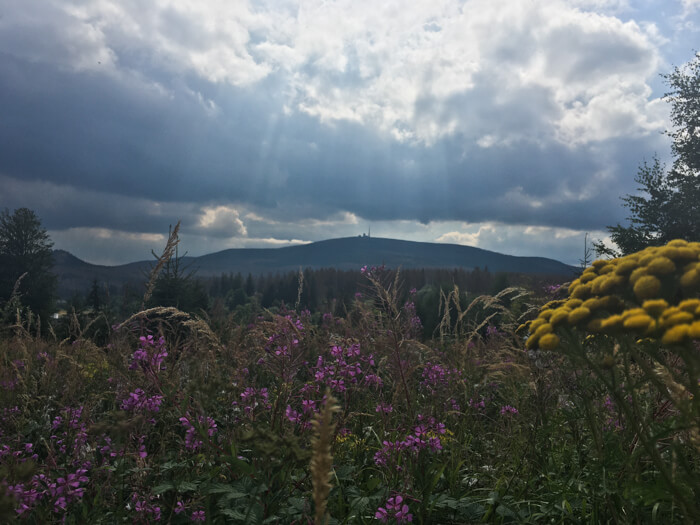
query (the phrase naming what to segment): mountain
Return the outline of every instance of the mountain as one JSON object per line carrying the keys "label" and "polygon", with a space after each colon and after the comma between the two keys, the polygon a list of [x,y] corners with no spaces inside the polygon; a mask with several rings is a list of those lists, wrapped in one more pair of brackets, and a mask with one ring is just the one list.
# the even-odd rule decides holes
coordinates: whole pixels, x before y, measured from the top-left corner
{"label": "mountain", "polygon": [[[183,257],[183,264],[196,272],[198,277],[211,277],[230,272],[255,275],[280,272],[297,271],[300,267],[317,269],[332,267],[345,270],[358,270],[365,265],[385,265],[391,268],[463,268],[468,269],[488,267],[490,272],[508,272],[570,276],[575,268],[552,259],[541,257],[518,257],[461,245],[408,241],[364,236],[334,239],[281,248],[241,249],[229,249],[198,257]],[[143,284],[153,261],[142,261],[116,266],[106,266],[94,265],[81,260],[65,251],[56,250],[54,272],[59,276],[59,296],[67,297],[76,292],[83,293],[90,288],[93,278],[110,286],[120,287],[126,283]]]}

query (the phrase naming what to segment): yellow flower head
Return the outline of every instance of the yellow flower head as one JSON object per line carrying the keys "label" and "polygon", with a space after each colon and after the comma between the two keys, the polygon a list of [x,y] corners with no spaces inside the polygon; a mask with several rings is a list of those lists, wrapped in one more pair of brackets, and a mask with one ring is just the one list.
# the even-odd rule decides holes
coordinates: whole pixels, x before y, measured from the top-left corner
{"label": "yellow flower head", "polygon": [[585,273],[581,275],[580,280],[581,283],[587,283],[594,280],[595,279],[599,277],[594,273],[592,272],[588,272],[590,273]]}
{"label": "yellow flower head", "polygon": [[630,258],[631,259],[623,259],[616,267],[614,272],[618,275],[626,275],[628,274],[638,267],[638,261],[635,257],[634,259]]}
{"label": "yellow flower head", "polygon": [[700,305],[700,299],[687,299],[682,301],[678,304],[678,308],[683,311],[691,313],[695,313],[695,312]]}
{"label": "yellow flower head", "polygon": [[598,272],[600,275],[604,275],[615,271],[615,265],[613,264],[609,264],[600,268]]}
{"label": "yellow flower head", "polygon": [[658,316],[667,309],[669,305],[667,301],[662,299],[645,300],[643,304],[643,309],[651,315]]}
{"label": "yellow flower head", "polygon": [[[648,342],[660,338],[663,344],[682,344],[691,339],[700,339],[700,296],[700,242],[689,243],[682,240],[676,240],[664,246],[647,248],[639,252],[617,259],[596,261],[569,285],[569,298],[558,301],[553,301],[544,306],[536,320],[525,326],[531,335],[526,344],[528,348],[554,348],[561,343],[556,332],[565,325],[589,332],[626,332],[647,338]],[[670,304],[670,298],[677,300],[677,304]]]}
{"label": "yellow flower head", "polygon": [[573,298],[583,299],[588,298],[591,292],[591,288],[590,284],[581,284],[576,287],[571,294]]}
{"label": "yellow flower head", "polygon": [[531,322],[531,323],[529,327],[531,333],[533,333],[541,326],[547,323],[547,319],[540,317]]}
{"label": "yellow flower head", "polygon": [[700,339],[700,321],[696,321],[691,325],[690,326],[688,334],[690,338],[695,339]]}
{"label": "yellow flower head", "polygon": [[690,330],[690,326],[686,324],[679,324],[667,330],[664,334],[662,338],[662,343],[666,345],[681,344],[688,338]]}
{"label": "yellow flower head", "polygon": [[591,312],[588,308],[581,306],[569,312],[567,321],[571,325],[575,325],[581,322],[590,316]]}
{"label": "yellow flower head", "polygon": [[583,301],[580,299],[576,298],[572,298],[567,301],[564,305],[566,308],[573,309],[578,307],[582,305]]}
{"label": "yellow flower head", "polygon": [[642,308],[634,308],[626,310],[621,314],[624,320],[628,319],[630,317],[637,315],[641,315],[646,314],[646,311]]}
{"label": "yellow flower head", "polygon": [[643,314],[636,314],[625,319],[623,324],[624,328],[634,331],[647,331],[654,322],[654,320],[650,316]]}
{"label": "yellow flower head", "polygon": [[592,312],[600,307],[601,307],[601,303],[600,299],[596,298],[590,298],[583,302],[581,306],[586,308],[590,310]]}
{"label": "yellow flower head", "polygon": [[535,337],[539,338],[545,334],[553,332],[553,326],[550,324],[544,324],[540,326],[539,326],[535,332],[534,335]]}
{"label": "yellow flower head", "polygon": [[634,285],[633,291],[637,298],[641,300],[653,298],[657,296],[661,290],[661,283],[656,277],[649,275],[641,276]]}
{"label": "yellow flower head", "polygon": [[647,266],[648,272],[654,275],[664,275],[672,273],[676,270],[676,267],[672,260],[666,257],[661,256],[653,259]]}
{"label": "yellow flower head", "polygon": [[690,270],[683,274],[681,278],[680,283],[683,288],[696,288],[700,287],[700,272],[695,268]]}
{"label": "yellow flower head", "polygon": [[687,313],[689,312],[680,311],[672,315],[664,318],[663,317],[661,325],[664,328],[680,324],[692,322],[694,318],[693,314]]}
{"label": "yellow flower head", "polygon": [[633,285],[637,282],[637,280],[644,276],[648,275],[648,272],[646,268],[647,267],[641,266],[632,271],[632,272],[629,278],[629,282]]}
{"label": "yellow flower head", "polygon": [[569,295],[570,294],[571,294],[575,288],[576,288],[581,284],[581,280],[579,279],[574,279],[576,280],[572,281],[568,288]]}
{"label": "yellow flower head", "polygon": [[570,308],[563,307],[556,310],[552,315],[549,320],[550,324],[556,325],[568,319],[568,315],[570,312]]}
{"label": "yellow flower head", "polygon": [[549,320],[552,315],[555,311],[551,309],[544,309],[539,313],[538,317],[547,320]]}
{"label": "yellow flower head", "polygon": [[622,315],[613,315],[602,321],[601,326],[601,330],[608,330],[616,328],[622,325],[623,319]]}
{"label": "yellow flower head", "polygon": [[539,347],[544,350],[554,350],[559,344],[560,340],[558,336],[552,333],[548,333],[541,337],[539,341]]}

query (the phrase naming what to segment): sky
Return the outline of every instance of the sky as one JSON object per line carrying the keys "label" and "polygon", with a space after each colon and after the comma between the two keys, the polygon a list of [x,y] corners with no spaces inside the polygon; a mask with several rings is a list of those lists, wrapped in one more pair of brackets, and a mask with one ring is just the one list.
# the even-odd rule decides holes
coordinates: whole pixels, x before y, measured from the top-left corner
{"label": "sky", "polygon": [[0,0],[0,209],[30,208],[36,212],[57,247],[95,264],[116,264],[148,259],[163,249],[170,226],[181,220],[180,250],[194,256],[235,247],[276,247],[371,232],[372,236],[470,245],[509,254],[547,256],[575,265],[584,255],[584,237],[605,238],[606,226],[626,221],[620,197],[635,191],[638,165],[656,156],[670,164],[669,105],[662,97],[667,88],[661,76],[692,59],[700,41],[700,0],[147,0]]}

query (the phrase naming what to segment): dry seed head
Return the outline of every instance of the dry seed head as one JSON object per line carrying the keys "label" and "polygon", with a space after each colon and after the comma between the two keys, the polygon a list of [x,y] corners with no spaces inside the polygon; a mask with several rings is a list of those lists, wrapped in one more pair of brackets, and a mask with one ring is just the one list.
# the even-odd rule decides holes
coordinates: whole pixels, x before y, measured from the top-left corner
{"label": "dry seed head", "polygon": [[320,525],[327,522],[326,509],[328,496],[331,489],[332,463],[331,446],[333,442],[335,425],[332,421],[332,413],[340,411],[337,402],[328,388],[325,395],[326,401],[323,407],[312,422],[313,432],[312,445],[313,453],[310,466],[313,490],[313,498],[315,506],[315,524]]}

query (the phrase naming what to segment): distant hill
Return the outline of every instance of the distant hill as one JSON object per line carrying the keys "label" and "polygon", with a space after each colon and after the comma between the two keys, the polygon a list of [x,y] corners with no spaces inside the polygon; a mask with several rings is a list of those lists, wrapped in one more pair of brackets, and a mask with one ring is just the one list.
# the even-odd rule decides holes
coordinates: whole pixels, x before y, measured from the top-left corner
{"label": "distant hill", "polygon": [[[299,267],[317,269],[331,267],[344,270],[359,269],[365,265],[385,265],[391,268],[455,268],[472,269],[477,267],[494,272],[507,272],[571,276],[575,268],[555,260],[542,257],[526,257],[512,256],[469,246],[363,237],[350,237],[315,242],[310,244],[278,248],[240,249],[229,249],[198,257],[185,257],[182,261],[200,277],[211,277],[230,272],[255,275],[280,272],[297,271]],[[143,283],[153,261],[142,261],[116,266],[94,265],[81,260],[66,251],[56,249],[54,272],[59,276],[59,295],[65,298],[76,292],[83,293],[90,288],[93,278],[110,286],[121,286],[126,283]]]}

